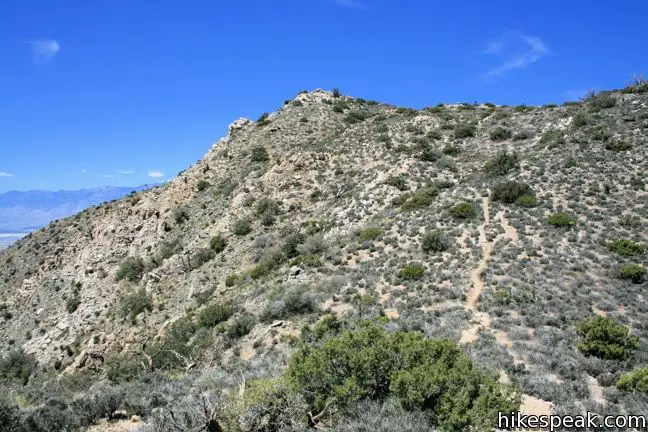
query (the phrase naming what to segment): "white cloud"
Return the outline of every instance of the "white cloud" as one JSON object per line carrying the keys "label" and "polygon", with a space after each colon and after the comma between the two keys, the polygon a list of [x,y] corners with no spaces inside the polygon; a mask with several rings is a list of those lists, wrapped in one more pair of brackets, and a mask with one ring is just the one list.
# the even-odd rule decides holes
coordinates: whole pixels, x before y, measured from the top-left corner
{"label": "white cloud", "polygon": [[85,168],[81,169],[82,174],[83,173],[86,173],[87,172]]}
{"label": "white cloud", "polygon": [[136,172],[133,170],[129,170],[131,169],[126,170],[122,169],[120,169],[116,171],[120,174],[127,175],[133,174]]}
{"label": "white cloud", "polygon": [[492,68],[483,75],[483,78],[490,79],[516,69],[522,69],[536,62],[551,52],[547,45],[537,36],[531,36],[516,32],[512,32],[504,35],[498,39],[488,43],[483,51],[483,54],[494,56],[504,56],[505,58],[499,65]]}
{"label": "white cloud", "polygon": [[148,172],[148,176],[154,178],[159,178],[164,177],[164,173],[162,171],[156,170],[152,170]]}
{"label": "white cloud", "polygon": [[13,174],[12,174],[5,172],[0,171],[0,177],[13,177]]}
{"label": "white cloud", "polygon": [[111,179],[115,177],[114,175],[110,174],[106,174],[101,177]]}
{"label": "white cloud", "polygon": [[32,59],[34,63],[38,65],[42,65],[47,63],[51,61],[57,54],[60,50],[60,45],[56,40],[50,39],[44,39],[42,40],[32,40],[28,41],[32,48]]}

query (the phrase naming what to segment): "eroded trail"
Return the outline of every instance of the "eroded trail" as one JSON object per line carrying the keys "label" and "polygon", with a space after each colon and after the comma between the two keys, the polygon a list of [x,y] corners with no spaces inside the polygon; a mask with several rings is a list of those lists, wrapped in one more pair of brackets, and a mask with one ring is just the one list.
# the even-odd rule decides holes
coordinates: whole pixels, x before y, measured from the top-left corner
{"label": "eroded trail", "polygon": [[474,313],[475,317],[475,324],[462,332],[460,340],[462,344],[474,342],[478,337],[480,330],[490,328],[491,324],[489,314],[477,311],[477,302],[485,287],[482,275],[491,257],[492,247],[492,243],[488,241],[486,234],[486,228],[490,222],[490,199],[486,196],[483,200],[483,208],[484,222],[479,228],[479,241],[482,248],[482,257],[477,266],[470,273],[471,287],[467,295],[464,307]]}
{"label": "eroded trail", "polygon": [[[491,328],[491,319],[488,313],[477,310],[478,299],[486,287],[482,275],[491,258],[493,242],[488,240],[486,230],[490,223],[490,199],[486,196],[483,200],[483,210],[484,222],[479,228],[479,240],[482,250],[482,257],[475,268],[470,272],[471,287],[467,295],[464,305],[465,309],[471,311],[474,317],[471,326],[462,332],[459,344],[470,344],[478,339],[480,332],[487,331],[494,333],[497,343],[505,347],[512,357],[515,364],[521,364],[525,362],[513,349],[513,343],[507,333]],[[553,404],[523,393],[520,411],[525,414],[550,415],[553,409]],[[500,219],[507,236],[514,242],[518,243],[518,233],[500,213],[495,217]],[[504,370],[500,370],[500,382],[511,383],[510,378]]]}

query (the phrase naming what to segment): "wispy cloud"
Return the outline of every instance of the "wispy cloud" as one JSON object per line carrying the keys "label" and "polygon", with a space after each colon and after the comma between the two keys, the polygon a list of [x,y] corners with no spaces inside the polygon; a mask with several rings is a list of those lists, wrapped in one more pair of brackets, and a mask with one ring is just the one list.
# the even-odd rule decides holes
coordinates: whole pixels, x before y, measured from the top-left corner
{"label": "wispy cloud", "polygon": [[115,177],[114,175],[110,174],[106,174],[102,176],[103,178],[112,179]]}
{"label": "wispy cloud", "polygon": [[82,169],[81,170],[82,173],[86,173],[88,171],[84,168]]}
{"label": "wispy cloud", "polygon": [[357,0],[334,0],[335,3],[339,5],[356,9],[366,9],[366,5],[363,3]]}
{"label": "wispy cloud", "polygon": [[41,65],[49,63],[58,53],[60,51],[60,47],[59,43],[55,40],[51,39],[43,39],[39,40],[30,40],[26,42],[31,45],[32,51],[32,58],[33,62],[37,65]]}
{"label": "wispy cloud", "polygon": [[0,177],[13,177],[13,174],[11,174],[7,172],[0,171]]}
{"label": "wispy cloud", "polygon": [[164,173],[162,171],[156,170],[152,170],[148,172],[148,176],[154,178],[159,178],[164,177]]}
{"label": "wispy cloud", "polygon": [[491,79],[513,70],[525,68],[551,53],[549,48],[538,36],[531,36],[517,32],[511,32],[503,35],[498,39],[488,42],[482,52],[484,55],[504,57],[503,61],[482,75],[483,79]]}
{"label": "wispy cloud", "polygon": [[121,169],[117,170],[118,173],[124,175],[130,175],[135,173],[135,171],[130,169],[124,170],[126,169]]}

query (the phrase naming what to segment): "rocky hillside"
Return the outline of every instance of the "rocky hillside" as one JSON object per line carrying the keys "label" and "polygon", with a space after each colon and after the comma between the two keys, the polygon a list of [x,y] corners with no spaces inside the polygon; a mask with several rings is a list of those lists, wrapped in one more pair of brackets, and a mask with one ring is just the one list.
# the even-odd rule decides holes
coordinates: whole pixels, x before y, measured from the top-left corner
{"label": "rocky hillside", "polygon": [[[615,385],[621,375],[648,362],[648,309],[645,272],[648,217],[648,194],[644,184],[648,162],[648,90],[642,83],[620,91],[597,93],[578,103],[544,107],[458,104],[412,110],[323,91],[302,92],[277,111],[253,121],[241,118],[230,126],[228,135],[213,145],[204,158],[169,183],[85,211],[30,234],[0,254],[0,344],[2,351],[38,361],[33,374],[93,376],[92,381],[126,382],[151,369],[209,377],[215,368],[234,368],[248,377],[281,373],[303,327],[331,314],[352,319],[377,317],[391,328],[420,332],[431,338],[451,338],[480,366],[500,373],[500,381],[520,387],[527,412],[579,412],[588,407],[603,412],[647,412],[646,395],[621,390]],[[632,355],[609,355],[587,349],[583,321],[598,316],[629,330],[634,340],[625,347]],[[236,386],[241,374],[228,377]],[[128,407],[128,414],[147,415]]]}

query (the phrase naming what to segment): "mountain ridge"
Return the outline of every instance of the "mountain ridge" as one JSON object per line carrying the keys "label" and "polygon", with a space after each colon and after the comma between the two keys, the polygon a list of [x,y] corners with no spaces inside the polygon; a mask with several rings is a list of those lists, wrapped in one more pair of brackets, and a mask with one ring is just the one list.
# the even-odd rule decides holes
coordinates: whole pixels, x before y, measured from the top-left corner
{"label": "mountain ridge", "polygon": [[[458,104],[413,110],[319,90],[300,94],[274,113],[262,115],[257,121],[241,118],[230,125],[227,135],[211,147],[202,159],[164,185],[88,209],[30,234],[0,254],[0,298],[9,317],[0,328],[0,347],[18,346],[52,374],[95,373],[118,384],[107,359],[133,365],[136,377],[154,369],[208,373],[216,366],[235,371],[239,364],[252,377],[277,375],[264,364],[285,365],[301,330],[329,315],[357,319],[374,318],[396,328],[454,341],[476,362],[519,386],[530,406],[540,406],[543,414],[596,404],[601,393],[617,391],[613,384],[626,366],[584,355],[578,350],[578,323],[595,315],[614,317],[638,337],[637,364],[648,361],[648,312],[641,293],[646,281],[619,278],[619,265],[646,265],[645,252],[630,257],[617,254],[607,243],[618,238],[644,245],[643,229],[648,221],[648,195],[641,177],[648,160],[648,93],[633,88],[601,93],[579,103],[543,107]],[[623,410],[630,406],[648,407],[645,397],[625,394],[604,401],[609,410]],[[177,356],[165,357],[162,348],[170,346]]]}

